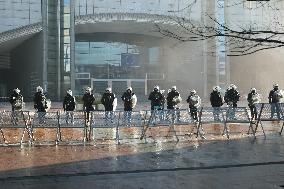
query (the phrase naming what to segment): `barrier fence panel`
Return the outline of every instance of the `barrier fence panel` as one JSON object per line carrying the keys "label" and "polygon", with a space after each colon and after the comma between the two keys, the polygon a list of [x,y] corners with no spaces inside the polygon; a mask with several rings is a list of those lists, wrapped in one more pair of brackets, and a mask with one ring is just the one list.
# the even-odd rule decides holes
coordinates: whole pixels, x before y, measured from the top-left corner
{"label": "barrier fence panel", "polygon": [[176,126],[187,125],[193,125],[193,126],[189,134],[189,136],[193,135],[194,133],[194,128],[196,131],[196,137],[197,137],[199,121],[200,108],[199,108],[195,111],[193,111],[189,109],[182,109],[178,111],[176,115],[176,119],[174,119],[174,123],[172,123]]}
{"label": "barrier fence panel", "polygon": [[62,141],[62,129],[82,129],[83,131],[83,141],[85,142],[87,137],[86,135],[87,131],[86,122],[86,112],[82,111],[68,111],[64,112],[58,112],[59,118],[59,140]]}
{"label": "barrier fence panel", "polygon": [[[153,126],[167,126],[171,124],[172,120],[170,117],[170,114],[168,110],[144,110],[142,114],[146,125]],[[174,116],[174,111],[173,114]]]}
{"label": "barrier fence panel", "polygon": [[37,112],[32,115],[32,123],[31,127],[32,141],[35,141],[34,135],[34,131],[33,130],[38,128],[47,129],[56,129],[56,143],[60,140],[59,127],[59,113],[57,112]]}
{"label": "barrier fence panel", "polygon": [[119,141],[118,130],[120,115],[120,111],[96,111],[92,112],[92,114],[91,130],[93,137],[94,140],[94,136],[96,129],[103,128],[114,128],[116,129],[115,138],[116,142],[118,139]]}
{"label": "barrier fence panel", "polygon": [[[169,129],[169,133],[173,132],[175,136],[177,141],[179,141],[179,139],[176,133],[175,126],[188,125],[193,124],[195,129],[197,129],[197,124],[198,120],[193,119],[193,118],[190,114],[190,113],[189,109],[172,109],[168,110],[149,110],[145,111],[145,122],[141,137],[140,136],[141,141],[144,138],[146,142],[146,134],[147,130],[149,127],[162,126],[168,126],[170,130]],[[193,131],[192,129],[191,134]]]}
{"label": "barrier fence panel", "polygon": [[[174,115],[176,114],[174,110],[144,110],[143,113],[144,122],[140,138],[140,140],[144,139],[146,143],[146,139],[147,139],[146,133],[149,127],[166,126],[171,126],[176,116]],[[176,137],[176,134],[175,135]]]}
{"label": "barrier fence panel", "polygon": [[[117,130],[117,141],[119,145],[120,143],[120,139],[121,139],[119,130],[123,128],[138,128],[142,134],[142,130],[145,123],[146,115],[144,111],[120,111],[119,113],[119,117],[118,124],[119,126]],[[134,138],[126,138],[128,139],[139,139],[139,137],[137,138],[134,136]],[[134,131],[134,129],[133,130],[130,131]],[[137,134],[133,134],[135,135]],[[124,139],[126,139],[125,137]]]}
{"label": "barrier fence panel", "polygon": [[252,125],[253,125],[249,115],[248,109],[245,107],[226,107],[228,108],[223,108],[224,111],[223,111],[225,119],[225,121],[223,133],[223,135],[225,131],[228,139],[229,139],[229,136],[227,124],[234,123],[248,123],[249,125],[249,129],[247,133],[249,134],[250,130],[251,130],[253,135],[255,136],[255,133]]}
{"label": "barrier fence panel", "polygon": [[[169,127],[168,133],[173,132],[178,142],[179,140],[176,129],[179,128],[179,132],[184,131],[181,126],[194,125],[190,133],[191,135],[194,129],[197,129],[196,137],[200,136],[204,138],[205,134],[203,128],[204,124],[210,124],[214,123],[223,124],[223,132],[229,140],[228,124],[235,123],[249,123],[248,135],[251,131],[254,137],[260,123],[264,136],[265,136],[264,127],[263,129],[262,121],[283,121],[284,117],[283,115],[284,107],[284,103],[273,104],[261,103],[256,105],[257,115],[258,113],[255,130],[253,127],[253,122],[250,117],[249,109],[245,107],[222,107],[218,108],[208,107],[203,107],[197,110],[196,115],[188,109],[164,110],[159,110],[153,111],[149,110],[139,111],[95,111],[88,113],[83,111],[65,112],[36,112],[36,113],[25,111],[0,111],[0,132],[5,143],[6,139],[3,130],[5,128],[19,128],[24,129],[21,138],[21,144],[27,131],[31,143],[35,140],[33,130],[38,128],[49,129],[56,129],[56,140],[60,142],[62,138],[61,130],[65,128],[74,128],[82,129],[84,132],[83,141],[95,139],[94,134],[99,129],[107,128],[114,129],[112,133],[118,145],[122,139],[129,139],[121,135],[120,129],[135,127],[141,129],[140,141],[147,138],[146,134],[148,127]],[[282,134],[284,124],[283,122],[280,132]],[[103,133],[104,137],[108,133]]]}
{"label": "barrier fence panel", "polygon": [[[264,128],[262,122],[265,121],[283,121],[284,117],[283,114],[284,108],[284,104],[282,103],[260,103],[256,105],[257,113],[258,113],[256,126],[255,130],[255,134],[256,133],[260,123],[264,136],[266,136]],[[282,134],[283,127],[284,123],[282,123],[282,126],[279,133]]]}
{"label": "barrier fence panel", "polygon": [[29,112],[27,111],[1,111],[0,114],[0,131],[5,144],[6,143],[6,139],[3,129],[7,128],[10,129],[23,129],[23,131],[21,137],[20,144],[22,144],[26,131],[30,139],[31,139],[31,135],[29,125]]}
{"label": "barrier fence panel", "polygon": [[225,121],[224,112],[223,114],[224,109],[221,107],[202,107],[200,110],[199,118],[199,122],[197,130],[197,136],[198,138],[199,134],[205,138],[205,132],[204,134],[203,124],[222,124],[225,129]]}

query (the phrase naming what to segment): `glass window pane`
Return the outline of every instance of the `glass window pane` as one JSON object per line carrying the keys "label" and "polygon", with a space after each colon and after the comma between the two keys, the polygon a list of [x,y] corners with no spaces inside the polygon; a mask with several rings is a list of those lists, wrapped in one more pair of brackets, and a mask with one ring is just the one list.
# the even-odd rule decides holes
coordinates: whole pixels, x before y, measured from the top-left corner
{"label": "glass window pane", "polygon": [[66,43],[70,43],[70,36],[64,36],[64,41],[65,45]]}
{"label": "glass window pane", "polygon": [[64,36],[69,36],[70,34],[70,29],[64,29]]}
{"label": "glass window pane", "polygon": [[70,14],[64,14],[64,28],[70,28]]}

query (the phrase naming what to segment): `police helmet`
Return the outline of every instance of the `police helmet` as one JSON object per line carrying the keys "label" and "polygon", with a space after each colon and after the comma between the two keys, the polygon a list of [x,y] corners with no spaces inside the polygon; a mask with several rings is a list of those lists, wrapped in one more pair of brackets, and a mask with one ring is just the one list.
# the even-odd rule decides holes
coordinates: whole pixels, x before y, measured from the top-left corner
{"label": "police helmet", "polygon": [[43,92],[43,88],[41,86],[37,86],[36,88],[36,92]]}
{"label": "police helmet", "polygon": [[196,93],[196,89],[195,91],[194,89],[190,91],[190,94],[195,95]]}
{"label": "police helmet", "polygon": [[230,88],[233,89],[237,89],[237,86],[233,84],[230,84]]}
{"label": "police helmet", "polygon": [[256,92],[256,88],[251,88],[251,92]]}
{"label": "police helmet", "polygon": [[87,87],[85,91],[87,93],[91,93],[91,90],[93,90],[89,87]]}
{"label": "police helmet", "polygon": [[130,90],[132,93],[132,87],[127,87],[126,91]]}
{"label": "police helmet", "polygon": [[213,89],[213,91],[215,91],[219,92],[221,89],[222,88],[218,86],[214,86]]}
{"label": "police helmet", "polygon": [[274,88],[278,88],[280,86],[278,84],[274,84],[273,87]]}
{"label": "police helmet", "polygon": [[72,96],[72,90],[67,90],[66,93]]}
{"label": "police helmet", "polygon": [[15,93],[19,93],[18,94],[20,93],[20,89],[16,88],[15,90],[14,88]]}

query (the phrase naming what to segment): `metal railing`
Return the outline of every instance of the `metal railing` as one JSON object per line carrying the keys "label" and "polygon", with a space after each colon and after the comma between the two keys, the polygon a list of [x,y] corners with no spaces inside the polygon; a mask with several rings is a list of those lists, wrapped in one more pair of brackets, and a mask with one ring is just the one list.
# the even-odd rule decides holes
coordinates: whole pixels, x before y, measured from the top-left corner
{"label": "metal railing", "polygon": [[[95,140],[94,134],[97,130],[106,128],[115,129],[114,139],[118,145],[123,138],[120,135],[120,129],[125,128],[137,128],[140,133],[138,139],[146,141],[148,129],[152,127],[169,127],[169,132],[173,132],[178,142],[179,138],[176,133],[176,127],[181,126],[191,126],[190,136],[196,133],[196,138],[200,136],[204,139],[206,134],[203,128],[205,125],[212,124],[219,124],[223,125],[223,135],[226,135],[228,140],[230,132],[228,128],[229,124],[239,123],[240,124],[249,124],[249,128],[246,134],[252,134],[255,139],[258,127],[260,124],[265,137],[264,129],[262,123],[264,121],[283,121],[284,119],[283,113],[284,105],[281,103],[277,104],[276,110],[272,104],[262,103],[256,105],[258,114],[257,120],[251,120],[249,109],[245,107],[222,107],[218,108],[208,107],[202,107],[196,110],[198,117],[193,116],[192,112],[188,109],[157,110],[125,111],[100,111],[86,112],[82,111],[64,112],[63,111],[49,112],[9,111],[0,111],[0,131],[5,144],[6,142],[6,138],[3,129],[10,128],[23,129],[23,131],[20,143],[22,144],[26,132],[29,137],[28,143],[35,143],[35,136],[34,129],[42,128],[47,129],[56,129],[56,144],[60,144],[62,141],[62,129],[81,129],[83,132],[83,142]],[[282,134],[284,122],[279,133]],[[276,118],[273,114],[277,114]],[[194,129],[197,131],[194,133]]]}

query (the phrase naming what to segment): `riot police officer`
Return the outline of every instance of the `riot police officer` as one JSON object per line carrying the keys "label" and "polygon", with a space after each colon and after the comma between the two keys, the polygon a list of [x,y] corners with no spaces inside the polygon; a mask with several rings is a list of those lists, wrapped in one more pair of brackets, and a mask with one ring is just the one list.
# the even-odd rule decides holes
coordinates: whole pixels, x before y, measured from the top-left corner
{"label": "riot police officer", "polygon": [[67,90],[66,92],[66,96],[64,97],[63,106],[64,111],[74,111],[76,106],[76,101],[74,96],[72,96],[72,92],[71,90]]}
{"label": "riot police officer", "polygon": [[38,113],[39,122],[40,124],[44,123],[44,120],[47,108],[48,108],[47,101],[45,94],[43,92],[43,88],[40,86],[39,85],[36,89],[36,92],[34,96],[34,108],[37,109]]}
{"label": "riot police officer", "polygon": [[132,111],[135,106],[137,102],[137,98],[135,94],[132,89],[132,87],[128,87],[126,90],[126,92],[124,92],[121,98],[124,103],[124,121],[129,127],[131,123],[131,117]]}
{"label": "riot police officer", "polygon": [[9,103],[10,102],[12,107],[12,111],[17,110],[22,110],[23,108],[23,104],[24,104],[23,100],[23,96],[20,93],[20,89],[16,88],[17,89],[14,89],[12,94],[11,95],[9,99]]}
{"label": "riot police officer", "polygon": [[72,94],[72,90],[68,90],[67,89],[66,94],[63,101],[63,108],[65,112],[66,116],[66,123],[69,124],[69,123],[73,124],[74,118],[74,114],[73,110],[74,111],[76,107],[76,102],[75,98]]}
{"label": "riot police officer", "polygon": [[237,89],[236,85],[232,84],[231,84],[229,88],[227,90],[225,94],[225,102],[231,107],[237,107],[237,102],[239,101],[240,95],[238,91],[235,89]]}
{"label": "riot police officer", "polygon": [[44,93],[43,92],[43,88],[40,86],[39,85],[36,89],[36,92],[34,96],[34,108],[38,110],[38,112],[46,112],[47,107],[48,109],[46,97]]}
{"label": "riot police officer", "polygon": [[151,110],[162,110],[163,104],[165,100],[164,97],[159,88],[159,86],[155,86],[153,90],[150,94],[148,98],[151,102]]}
{"label": "riot police officer", "polygon": [[270,91],[268,99],[269,99],[269,103],[271,104],[271,118],[270,116],[271,120],[276,112],[277,114],[277,118],[280,119],[281,119],[280,113],[280,109],[279,104],[283,98],[283,92],[279,89],[279,85],[278,84],[274,84],[273,87],[274,88]]}
{"label": "riot police officer", "polygon": [[124,92],[121,98],[124,103],[124,111],[132,111],[136,104],[137,100],[137,98],[135,94],[132,89],[132,87],[128,87],[126,91],[127,92]]}
{"label": "riot police officer", "polygon": [[105,111],[113,111],[114,107],[114,103],[115,99],[116,98],[114,93],[112,93],[112,91],[110,87],[109,87],[107,88],[106,89],[106,90],[102,97],[101,102],[104,106],[105,107]]}
{"label": "riot police officer", "polygon": [[235,109],[237,106],[237,102],[239,101],[240,95],[238,91],[235,89],[237,89],[236,85],[232,84],[231,84],[225,93],[225,98],[224,96],[225,101],[228,105],[230,107],[227,113],[228,113],[228,119],[233,119],[233,120],[237,119],[235,117]]}
{"label": "riot police officer", "polygon": [[115,103],[116,105],[116,98],[114,93],[112,93],[112,91],[110,87],[108,87],[105,92],[102,97],[101,102],[104,105],[105,109],[105,120],[107,123],[107,125],[109,120],[110,120],[112,124],[113,122],[113,112],[116,106]]}
{"label": "riot police officer", "polygon": [[255,88],[251,88],[250,92],[247,97],[248,105],[250,109],[251,115],[251,119],[254,120],[257,118],[257,110],[255,105],[256,103],[260,103],[261,99],[260,100],[260,95],[257,93]]}
{"label": "riot police officer", "polygon": [[170,91],[168,92],[167,97],[167,110],[168,108],[167,117],[168,121],[170,118],[169,116],[171,115],[172,116],[172,120],[175,120],[175,115],[177,119],[177,121],[180,121],[180,114],[179,107],[179,103],[181,103],[182,98],[181,100],[180,94],[177,90],[176,86],[172,86]]}
{"label": "riot police officer", "polygon": [[91,111],[94,111],[93,102],[94,104],[95,99],[94,95],[92,93],[92,89],[89,87],[87,87],[85,91],[85,94],[83,96],[83,106],[84,110],[88,113]]}
{"label": "riot police officer", "polygon": [[95,110],[93,106],[94,101],[95,103],[95,98],[93,94],[92,93],[92,89],[89,87],[87,87],[85,91],[85,94],[83,96],[83,110],[86,111],[86,120],[88,124],[90,121],[90,112]]}
{"label": "riot police officer", "polygon": [[190,91],[190,94],[187,99],[187,103],[189,104],[189,107],[192,119],[196,121],[198,120],[198,116],[197,111],[201,104],[201,99],[196,93],[196,89],[195,91],[194,89]]}
{"label": "riot police officer", "polygon": [[178,109],[177,104],[181,102],[180,101],[178,98],[180,97],[180,93],[177,90],[176,86],[172,86],[171,90],[168,92],[167,97],[167,109]]}
{"label": "riot police officer", "polygon": [[213,112],[214,120],[216,121],[220,121],[219,114],[220,116],[220,107],[223,105],[224,101],[223,97],[222,96],[220,90],[222,89],[218,86],[214,86],[216,87],[213,87],[213,90],[210,95],[210,101],[211,105],[213,108]]}

